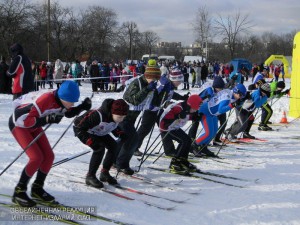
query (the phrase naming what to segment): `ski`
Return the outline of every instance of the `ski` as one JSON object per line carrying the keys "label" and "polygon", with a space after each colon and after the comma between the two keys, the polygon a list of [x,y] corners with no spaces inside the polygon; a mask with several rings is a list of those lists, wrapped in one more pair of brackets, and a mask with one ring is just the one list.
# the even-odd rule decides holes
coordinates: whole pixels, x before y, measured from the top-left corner
{"label": "ski", "polygon": [[[141,199],[135,199],[118,193],[108,189],[104,188],[94,188],[90,186],[86,186],[89,187],[90,187],[96,190],[102,191],[106,193],[110,194],[123,199],[130,200],[128,201],[136,200],[140,201],[145,204],[149,206],[151,206],[160,209],[169,211],[175,209],[176,206],[167,207],[155,204],[145,200]],[[87,185],[84,182],[80,181],[69,180],[69,182],[78,183],[78,184],[82,184]]]}
{"label": "ski", "polygon": [[[224,175],[216,173],[205,171],[203,171],[199,169],[197,169],[196,172],[197,173],[205,175],[218,177],[228,179],[237,180],[242,181],[251,182],[252,180],[235,177],[231,176]],[[256,179],[254,180],[253,181],[255,182],[256,182],[260,179]]]}
{"label": "ski", "polygon": [[[162,188],[165,188],[172,191],[183,191],[179,189],[177,188],[179,187],[174,187],[174,188],[169,186],[163,185],[165,184],[158,183],[150,178],[137,176],[138,175],[128,175],[121,173],[121,175],[130,178],[135,179],[141,182],[152,185]],[[185,190],[183,192],[187,194],[196,195],[200,194],[198,193],[200,192],[189,192]],[[181,183],[184,180],[180,180]],[[174,184],[172,185],[176,185],[178,184]]]}
{"label": "ski", "polygon": [[[71,219],[63,218],[67,216],[65,216],[53,213],[47,212],[44,211],[50,211],[48,210],[43,209],[43,207],[37,206],[26,208],[28,207],[22,207],[13,203],[10,203],[0,202],[0,205],[7,208],[13,208],[18,207],[26,209],[26,214],[30,213],[32,215],[37,215],[39,219],[40,220],[45,221],[49,220],[50,221],[55,221],[68,224],[77,225],[82,225],[84,224]],[[8,196],[1,194],[1,196],[3,196],[8,197]],[[10,195],[9,197],[11,197]]]}
{"label": "ski", "polygon": [[[117,174],[119,175],[123,175],[133,178],[133,179],[142,180],[146,182],[146,180],[149,184],[150,182],[156,185],[156,186],[163,187],[168,187],[165,185],[175,185],[175,186],[180,184],[184,180],[179,180],[179,181],[174,183],[161,181],[154,180],[150,178],[143,175],[135,175],[137,174],[129,175],[125,174],[121,172],[119,173]],[[111,170],[115,170],[117,172],[116,168],[111,168]]]}
{"label": "ski", "polygon": [[158,171],[174,174],[178,175],[183,176],[199,179],[201,179],[215,183],[222,184],[228,186],[240,188],[245,188],[245,186],[242,186],[229,183],[216,180],[208,178],[201,176],[196,175],[191,173],[185,174],[181,174],[173,173],[168,169],[152,167],[148,167],[146,168],[152,169]]}
{"label": "ski", "polygon": [[[188,158],[188,160],[192,163],[200,163],[200,161],[193,158]],[[165,155],[161,156],[161,158],[171,159],[174,157],[170,156]],[[147,158],[155,158],[153,157],[157,158],[158,156],[157,155],[153,156],[152,155]],[[143,159],[141,158],[137,158],[138,161],[141,161]]]}
{"label": "ski", "polygon": [[176,203],[183,203],[187,201],[189,199],[183,200],[177,200],[164,197],[151,194],[144,192],[131,188],[119,185],[111,185],[114,186],[116,188],[130,192],[135,193],[140,195],[144,195],[156,198],[164,199],[165,200]]}

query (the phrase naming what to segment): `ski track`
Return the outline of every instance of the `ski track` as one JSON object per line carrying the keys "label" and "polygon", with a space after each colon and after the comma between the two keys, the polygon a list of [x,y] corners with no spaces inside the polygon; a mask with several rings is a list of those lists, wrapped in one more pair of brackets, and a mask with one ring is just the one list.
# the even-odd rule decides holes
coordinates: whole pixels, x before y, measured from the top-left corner
{"label": "ski track", "polygon": [[[260,138],[267,139],[267,142],[256,142],[248,144],[231,145],[221,150],[219,156],[226,159],[220,159],[223,163],[209,159],[197,158],[200,163],[195,163],[200,170],[247,179],[252,181],[241,181],[203,175],[205,177],[238,185],[243,185],[247,186],[241,189],[214,183],[208,181],[159,172],[146,168],[152,165],[153,157],[146,161],[139,174],[161,182],[175,183],[184,180],[178,185],[164,185],[175,189],[162,188],[120,175],[118,179],[120,185],[130,187],[151,194],[177,200],[188,199],[185,203],[176,203],[144,195],[140,195],[108,187],[116,192],[137,199],[145,200],[164,206],[177,206],[173,211],[167,211],[148,206],[137,200],[128,201],[77,183],[70,182],[69,180],[76,180],[83,181],[88,168],[91,152],[78,158],[53,168],[47,178],[45,188],[61,203],[72,206],[97,206],[97,214],[124,222],[140,225],[222,224],[257,225],[300,225],[300,195],[300,142],[296,138],[299,131],[300,121],[296,120],[291,124],[273,127],[280,131],[266,132],[257,131],[257,126],[253,126],[250,133]],[[22,151],[11,134],[7,125],[9,117],[12,111],[11,102],[12,96],[0,94],[0,172]],[[74,137],[71,127],[63,138],[54,149],[55,155],[55,162],[90,149]],[[28,159],[24,153],[0,178],[0,185],[1,193],[11,194]],[[52,147],[72,120],[64,118],[60,124],[51,126],[46,132]],[[271,121],[276,123],[280,121],[283,111],[288,112],[289,99],[284,97],[277,101],[272,107],[274,111]],[[122,93],[103,93],[93,96],[93,107],[99,107],[103,100],[108,97],[121,98]],[[91,84],[84,81],[81,90],[81,100],[91,95]],[[7,213],[7,210],[0,208],[0,224],[41,224],[41,222],[23,221],[19,222],[1,221],[1,213]],[[168,168],[170,162],[169,158],[161,158],[155,163],[160,167]],[[94,221],[79,221],[87,224],[113,224],[95,219]],[[131,163],[132,167],[138,166],[140,162],[133,156]],[[158,134],[159,129],[155,128],[151,140],[153,141]],[[228,124],[233,124],[235,117],[233,113],[229,120]],[[192,195],[184,192],[198,192],[198,195]],[[197,93],[197,89],[190,89],[191,94]],[[57,222],[47,222],[47,224],[60,224]],[[186,93],[179,88],[178,92],[182,94]],[[147,144],[147,136],[142,147]],[[211,148],[215,153],[219,148]],[[8,203],[9,199],[0,198]],[[187,128],[191,124],[187,124],[183,129]],[[287,88],[290,82],[287,78]],[[236,147],[245,149],[239,151]],[[260,118],[254,122],[259,123]],[[288,121],[294,120],[288,117]]]}

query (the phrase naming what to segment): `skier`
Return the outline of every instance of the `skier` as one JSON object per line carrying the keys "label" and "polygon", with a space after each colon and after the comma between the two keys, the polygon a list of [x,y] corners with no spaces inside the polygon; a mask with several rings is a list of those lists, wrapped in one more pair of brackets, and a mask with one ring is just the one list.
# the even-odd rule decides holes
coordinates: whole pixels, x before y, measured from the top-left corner
{"label": "skier", "polygon": [[[80,94],[78,86],[74,81],[65,81],[58,90],[52,91],[46,91],[32,92],[22,96],[14,101],[15,108],[13,113],[9,120],[9,127],[14,137],[24,150],[39,134],[43,132],[42,126],[54,123],[59,123],[64,116],[69,118],[77,115],[83,110],[89,110],[91,106],[91,101],[88,97],[79,105],[77,107],[73,107],[74,103],[78,101]],[[31,191],[31,195],[33,198],[48,202],[52,202],[56,199],[43,189],[45,179],[51,168],[54,158],[54,153],[44,132],[26,151],[29,161],[23,170],[22,174],[13,194],[12,201],[17,204],[24,207],[32,207],[36,205],[35,201],[28,197],[26,192],[28,183],[32,176],[37,172],[36,178],[32,185]]]}
{"label": "skier", "polygon": [[127,102],[129,106],[129,110],[128,114],[122,123],[119,124],[121,128],[128,136],[127,140],[123,144],[116,161],[116,165],[119,172],[122,172],[131,176],[134,172],[129,166],[130,159],[131,159],[137,147],[137,134],[136,129],[134,126],[136,119],[139,115],[141,111],[157,106],[158,98],[157,89],[156,91],[157,82],[160,78],[161,74],[159,67],[157,65],[155,60],[151,59],[148,62],[144,75],[132,79],[130,84],[126,87],[124,92],[123,99]]}
{"label": "skier", "polygon": [[198,111],[200,115],[202,124],[204,131],[200,136],[196,138],[194,143],[192,151],[195,155],[200,157],[200,152],[211,157],[215,157],[214,153],[207,149],[207,146],[209,143],[215,136],[218,130],[217,117],[218,115],[223,114],[235,107],[239,102],[246,94],[246,87],[242,84],[237,84],[233,90],[225,89],[220,91],[216,94],[207,102],[203,103]]}
{"label": "skier", "polygon": [[[216,76],[212,84],[207,82],[200,90],[203,90],[201,91],[200,91],[199,95],[203,101],[203,102],[207,102],[208,101],[219,92],[223,90],[225,86],[225,83],[222,77],[218,76]],[[217,116],[220,124],[220,128],[214,138],[213,143],[214,145],[218,145],[222,144],[220,138],[225,129],[226,125],[226,113],[223,113]],[[193,139],[197,138],[196,137],[197,131],[199,125],[199,121],[195,121],[192,125],[189,131],[189,136]],[[202,153],[206,152],[205,149]],[[207,146],[203,147],[207,149]]]}
{"label": "skier", "polygon": [[[273,113],[273,111],[269,103],[267,102],[261,107],[262,111],[261,121],[258,127],[258,130],[267,131],[272,130],[272,128],[268,126],[269,120],[271,117]],[[289,89],[283,92],[283,90],[285,87],[285,83],[282,81],[277,82],[275,79],[270,85],[271,93],[270,97],[271,101],[273,98],[279,98],[288,93],[289,91]]]}
{"label": "skier", "polygon": [[255,109],[260,107],[267,102],[267,100],[271,93],[270,86],[268,83],[264,83],[264,84],[260,86],[257,90],[255,90],[250,94],[245,96],[244,101],[243,103],[238,104],[235,110],[237,118],[235,123],[233,123],[231,127],[225,132],[226,134],[226,138],[230,141],[236,139],[238,133],[243,132],[243,138],[246,138],[255,139],[255,137],[249,134],[249,132],[255,119],[253,113]]}
{"label": "skier", "polygon": [[[120,141],[124,141],[126,137],[125,133],[118,128],[118,124],[123,121],[128,112],[128,104],[122,99],[105,99],[100,108],[88,111],[75,119],[73,128],[75,135],[79,138],[81,142],[89,146],[93,151],[89,166],[89,170],[86,179],[86,184],[98,188],[103,188],[103,181],[113,185],[118,184],[116,179],[110,175],[109,171],[116,159],[119,149]],[[105,152],[105,147],[108,150],[103,162],[103,168],[101,169],[100,182],[96,177],[96,172],[100,165]],[[120,139],[115,140],[115,134],[120,137]]]}
{"label": "skier", "polygon": [[[159,126],[161,134],[164,150],[168,150],[169,152],[173,152],[174,156],[171,161],[169,168],[172,173],[184,174],[188,174],[189,172],[193,172],[198,168],[194,165],[188,161],[188,155],[190,151],[192,142],[190,137],[181,129],[187,122],[189,120],[194,120],[197,115],[195,113],[199,108],[202,102],[201,98],[197,95],[191,95],[186,102],[174,103],[170,105],[165,109],[160,118]],[[173,140],[179,143],[176,149],[174,145]]]}
{"label": "skier", "polygon": [[[158,96],[157,105],[163,104],[164,105],[172,99],[177,100],[187,100],[189,96],[189,93],[182,96],[173,90],[178,87],[182,83],[184,79],[183,75],[179,69],[176,68],[170,71],[172,72],[169,75],[169,80],[166,75],[167,74],[162,75],[159,82],[158,81],[157,90]],[[141,124],[137,131],[138,135],[138,146],[134,154],[136,156],[141,156],[143,153],[139,151],[145,137],[150,133],[151,129],[155,124],[160,114],[161,107],[154,107],[148,110],[144,110],[142,115]],[[170,155],[168,151],[165,151],[166,155]]]}

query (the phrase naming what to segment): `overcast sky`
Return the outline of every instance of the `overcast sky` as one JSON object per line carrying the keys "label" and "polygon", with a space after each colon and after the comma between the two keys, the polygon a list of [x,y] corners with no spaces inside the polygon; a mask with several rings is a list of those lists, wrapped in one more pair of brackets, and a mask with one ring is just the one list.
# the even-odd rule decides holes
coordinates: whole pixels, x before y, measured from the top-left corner
{"label": "overcast sky", "polygon": [[141,32],[148,30],[156,32],[160,38],[160,41],[181,42],[185,45],[191,45],[195,39],[195,34],[193,33],[192,24],[196,17],[197,10],[201,7],[206,6],[211,16],[216,18],[218,14],[222,16],[235,15],[239,10],[242,16],[248,14],[254,26],[251,31],[261,33],[266,31],[281,34],[300,29],[300,1],[298,0],[218,0],[62,0],[58,2],[63,6],[67,6],[76,9],[85,9],[89,6],[97,5],[112,9],[117,13],[119,22],[132,21],[137,23],[138,27]]}

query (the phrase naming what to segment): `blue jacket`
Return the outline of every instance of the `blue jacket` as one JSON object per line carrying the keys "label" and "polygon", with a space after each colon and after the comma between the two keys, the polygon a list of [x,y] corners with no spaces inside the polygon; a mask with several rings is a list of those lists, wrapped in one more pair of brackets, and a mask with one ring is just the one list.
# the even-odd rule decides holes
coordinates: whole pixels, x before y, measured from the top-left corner
{"label": "blue jacket", "polygon": [[260,107],[267,102],[268,97],[266,96],[262,96],[261,93],[260,88],[256,90],[251,93],[251,98],[256,108],[259,108]]}

